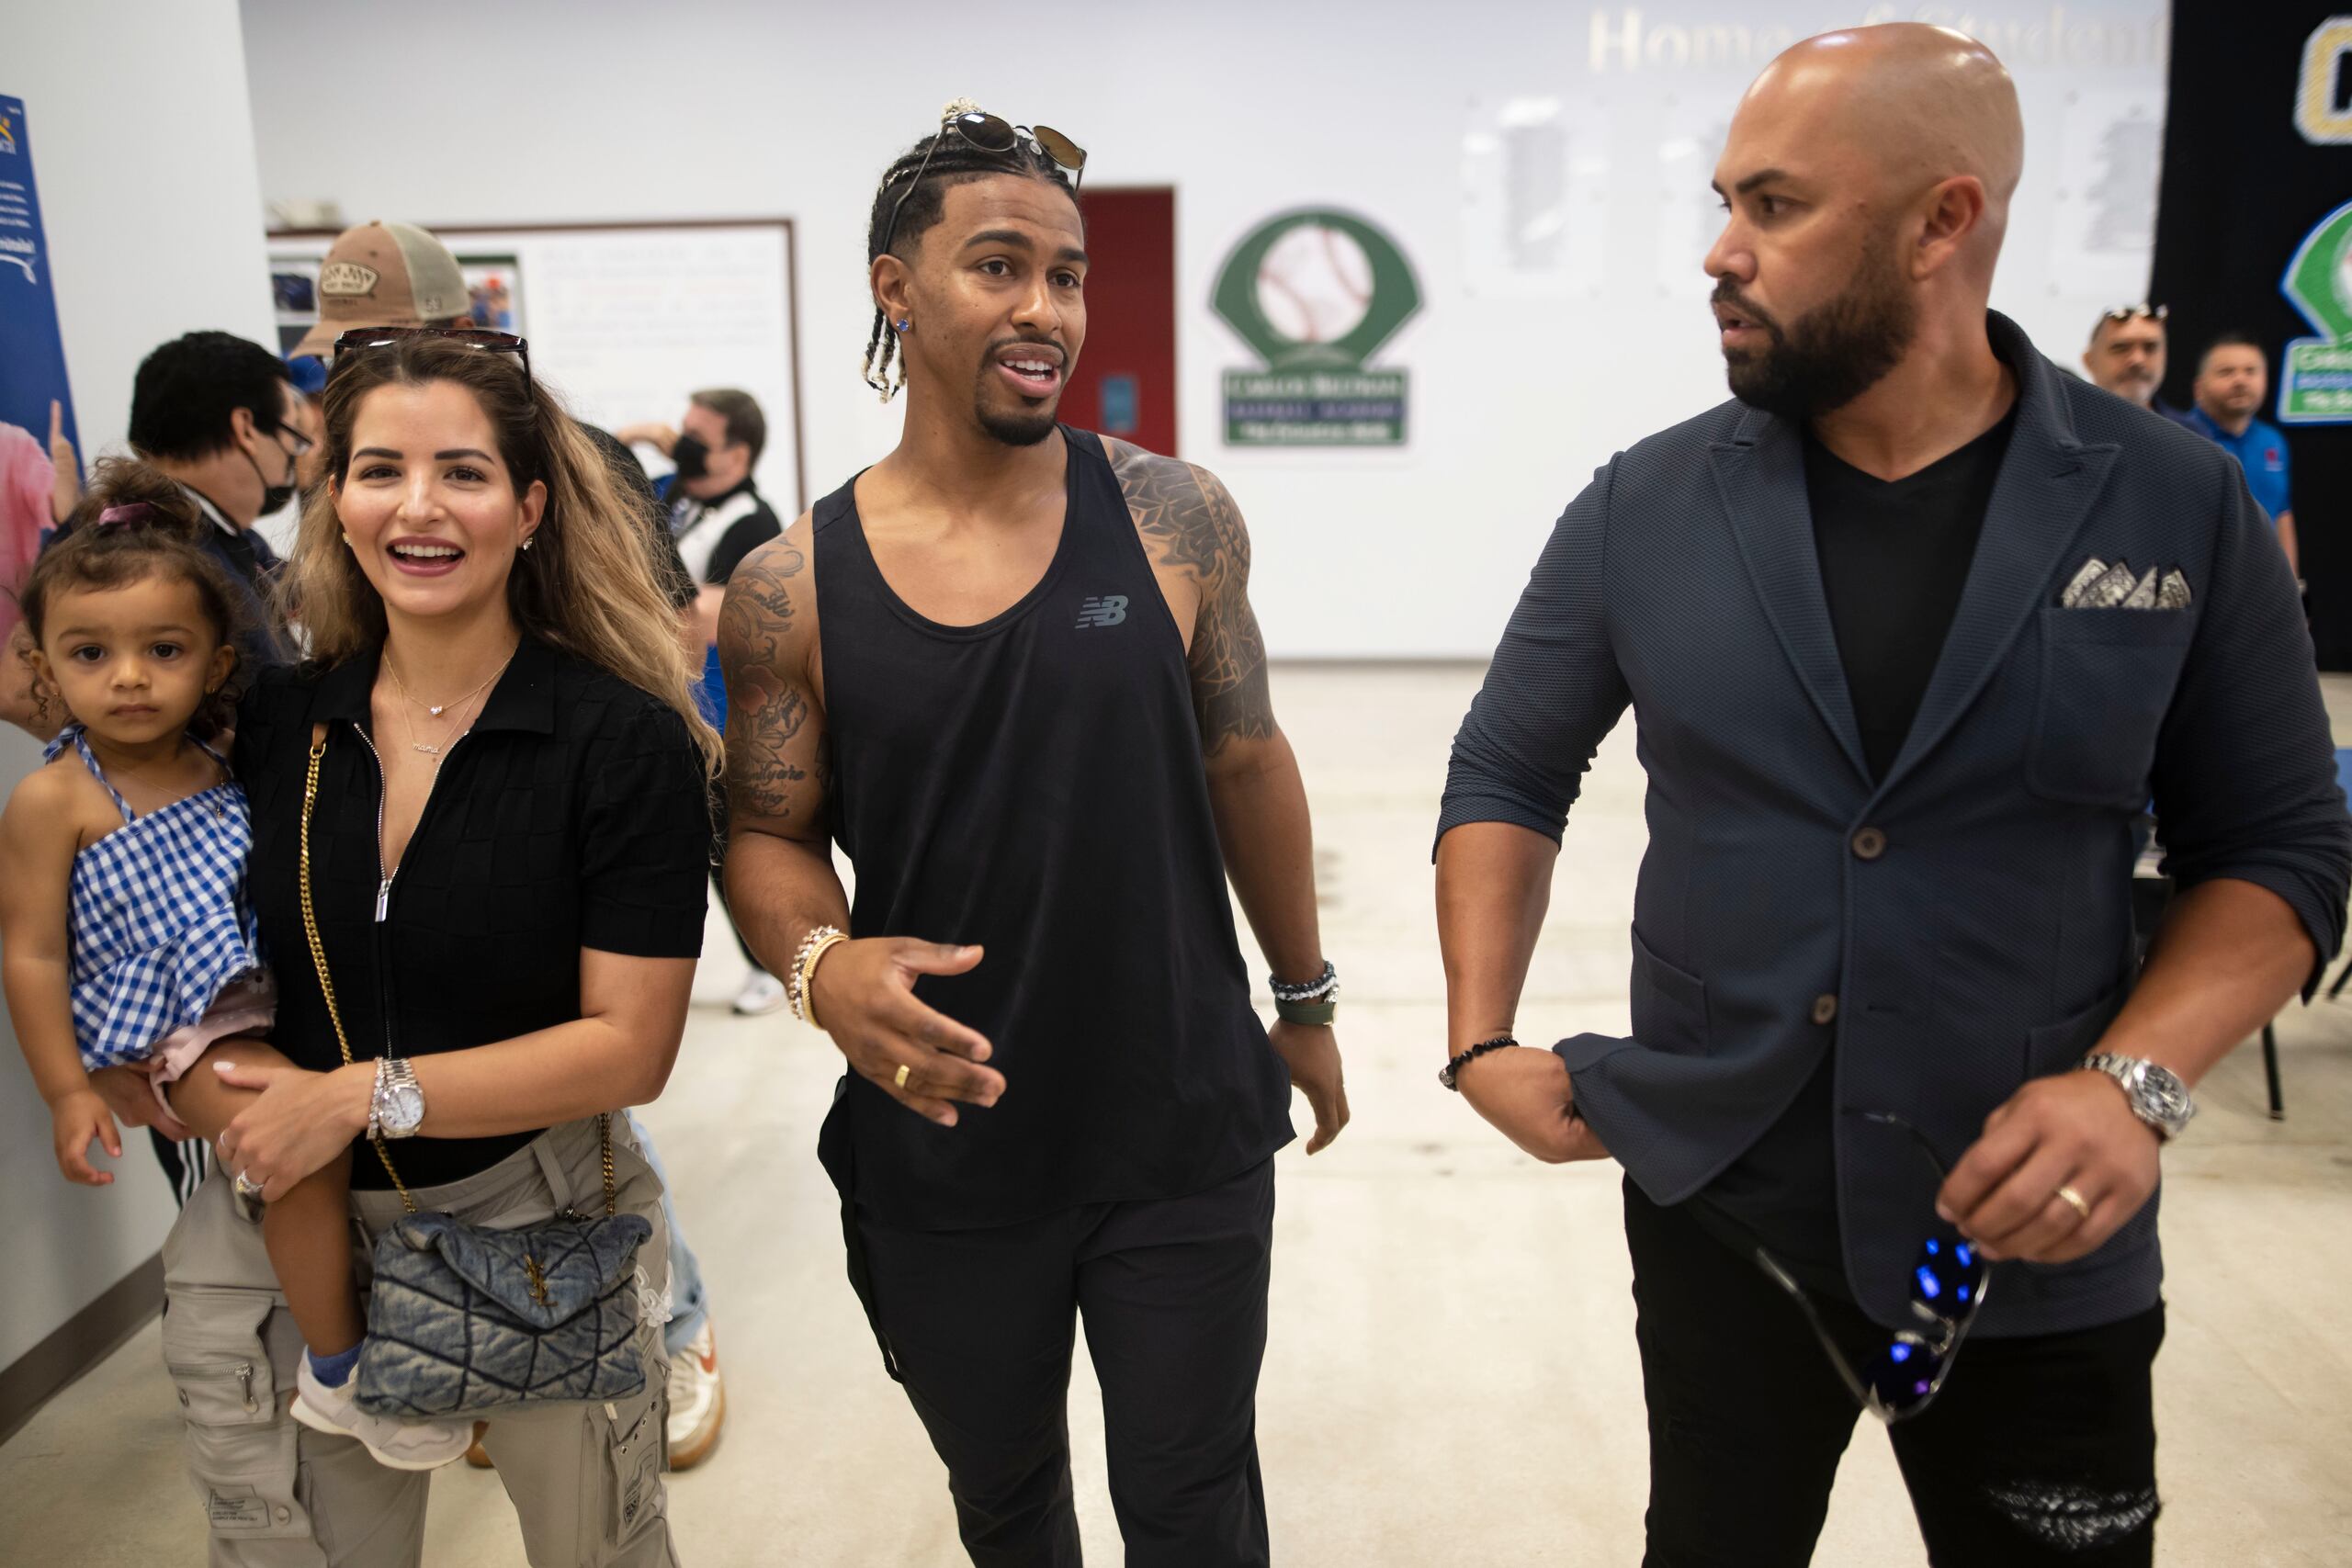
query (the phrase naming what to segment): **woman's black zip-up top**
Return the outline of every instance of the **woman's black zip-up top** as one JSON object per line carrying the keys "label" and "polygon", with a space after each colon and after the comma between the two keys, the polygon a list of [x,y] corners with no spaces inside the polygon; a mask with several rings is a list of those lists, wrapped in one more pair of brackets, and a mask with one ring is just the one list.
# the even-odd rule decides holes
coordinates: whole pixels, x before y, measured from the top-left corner
{"label": "woman's black zip-up top", "polygon": [[[654,958],[699,955],[712,831],[700,759],[681,716],[657,698],[582,660],[526,637],[467,734],[447,750],[419,822],[397,867],[381,863],[382,770],[377,747],[407,744],[405,738],[371,736],[370,696],[379,660],[371,653],[323,671],[314,666],[266,671],[240,705],[233,763],[249,796],[255,837],[246,878],[281,994],[272,1043],[300,1066],[329,1070],[342,1062],[303,933],[299,901],[299,836],[311,725],[328,726],[311,835],[314,907],[354,1055],[418,1056],[502,1041],[579,1019],[582,949]],[[486,1139],[409,1139],[397,1151],[401,1179],[412,1187],[433,1186],[479,1173],[530,1141],[531,1131]],[[378,1161],[354,1161],[355,1187],[389,1186]]]}

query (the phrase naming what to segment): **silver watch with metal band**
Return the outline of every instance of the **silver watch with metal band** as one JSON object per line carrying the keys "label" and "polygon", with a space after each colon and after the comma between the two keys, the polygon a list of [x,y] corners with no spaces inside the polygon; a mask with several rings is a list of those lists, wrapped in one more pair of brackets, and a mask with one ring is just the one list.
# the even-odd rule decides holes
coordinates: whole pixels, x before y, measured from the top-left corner
{"label": "silver watch with metal band", "polygon": [[424,1100],[413,1066],[407,1058],[380,1058],[370,1105],[368,1137],[396,1139],[415,1135],[424,1116]]}
{"label": "silver watch with metal band", "polygon": [[2195,1114],[2196,1107],[2187,1085],[2172,1071],[2151,1061],[2102,1052],[2086,1057],[2080,1066],[2110,1076],[2123,1088],[2133,1113],[2167,1141],[2178,1135]]}

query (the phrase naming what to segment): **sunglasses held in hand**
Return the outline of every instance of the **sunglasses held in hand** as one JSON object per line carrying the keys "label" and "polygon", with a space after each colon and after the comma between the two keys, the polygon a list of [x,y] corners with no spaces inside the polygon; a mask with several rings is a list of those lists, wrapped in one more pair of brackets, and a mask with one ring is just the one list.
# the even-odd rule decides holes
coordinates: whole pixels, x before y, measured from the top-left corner
{"label": "sunglasses held in hand", "polygon": [[[1805,1290],[1763,1246],[1754,1247],[1753,1259],[1797,1303],[1838,1375],[1862,1407],[1890,1425],[1921,1414],[1940,1391],[1985,1296],[1990,1268],[1971,1242],[1939,1221],[1923,1239],[1907,1284],[1913,1324],[1894,1331],[1885,1348],[1859,1370],[1835,1341]],[[1867,1121],[1905,1131],[1936,1177],[1939,1190],[1950,1172],[1924,1134],[1901,1117],[1883,1112],[1851,1111]]]}

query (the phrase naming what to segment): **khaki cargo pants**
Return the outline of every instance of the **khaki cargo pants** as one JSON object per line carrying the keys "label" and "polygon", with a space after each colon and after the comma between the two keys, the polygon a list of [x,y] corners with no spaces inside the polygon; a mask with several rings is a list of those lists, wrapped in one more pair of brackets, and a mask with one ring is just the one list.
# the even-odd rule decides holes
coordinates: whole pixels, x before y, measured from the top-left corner
{"label": "khaki cargo pants", "polygon": [[[380,1467],[356,1440],[313,1432],[288,1416],[301,1345],[264,1249],[260,1232],[217,1167],[182,1213],[164,1248],[167,1308],[161,1338],[182,1410],[191,1479],[207,1520],[213,1568],[415,1568],[421,1562],[429,1475]],[[646,1390],[626,1402],[553,1404],[492,1418],[484,1441],[517,1514],[529,1562],[537,1568],[670,1568],[676,1562],[662,1482],[668,1397],[661,1312],[642,1320],[637,1340],[649,1372]],[[600,1151],[594,1120],[561,1125],[478,1177],[413,1193],[420,1206],[503,1229],[533,1224],[571,1204],[588,1213],[602,1209]],[[642,1286],[657,1303],[667,1298],[667,1246],[659,1180],[636,1147],[627,1118],[612,1121],[619,1209],[646,1217],[654,1232],[638,1253]],[[401,1213],[396,1193],[354,1193],[356,1257],[364,1286],[373,1238]]]}

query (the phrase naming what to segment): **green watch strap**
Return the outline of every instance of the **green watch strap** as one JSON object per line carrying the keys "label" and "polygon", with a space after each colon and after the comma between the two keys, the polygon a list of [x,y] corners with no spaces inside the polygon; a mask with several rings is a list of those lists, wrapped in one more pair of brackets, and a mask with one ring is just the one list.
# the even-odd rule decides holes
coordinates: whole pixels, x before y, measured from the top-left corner
{"label": "green watch strap", "polygon": [[1317,1002],[1292,1002],[1277,998],[1275,1005],[1278,1015],[1283,1021],[1306,1026],[1329,1026],[1336,1016],[1337,999],[1328,999]]}

